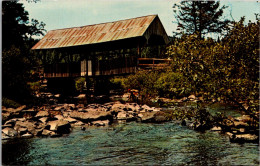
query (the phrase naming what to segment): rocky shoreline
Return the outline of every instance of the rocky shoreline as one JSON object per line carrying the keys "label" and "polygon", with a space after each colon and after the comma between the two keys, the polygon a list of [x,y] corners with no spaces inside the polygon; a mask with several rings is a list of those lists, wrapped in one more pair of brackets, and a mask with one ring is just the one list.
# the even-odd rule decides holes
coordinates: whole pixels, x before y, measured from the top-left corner
{"label": "rocky shoreline", "polygon": [[139,105],[135,103],[131,103],[123,104],[119,102],[109,102],[111,103],[99,104],[90,104],[86,106],[82,104],[77,105],[73,104],[61,104],[49,106],[45,106],[38,108],[34,108],[28,109],[25,105],[20,107],[16,109],[2,107],[2,139],[6,139],[15,137],[26,138],[30,138],[36,136],[45,136],[56,137],[61,136],[64,134],[69,134],[72,128],[77,126],[83,129],[89,126],[106,126],[116,121],[122,121],[129,122],[127,121],[150,122],[162,122],[167,120],[165,116],[162,116],[163,112],[161,112],[161,109],[144,105]]}
{"label": "rocky shoreline", "polygon": [[[74,105],[76,104],[58,104],[32,108],[28,109],[25,105],[15,109],[13,108],[6,108],[2,105],[2,139],[19,138],[46,137],[59,137],[63,135],[69,134],[74,127],[79,127],[83,130],[90,126],[107,126],[116,122],[131,122],[129,121],[159,123],[174,120],[168,117],[170,116],[160,108],[151,107],[147,105],[140,105],[136,103],[127,103],[123,104],[119,102],[111,102],[103,104],[90,104],[86,105],[82,104]],[[252,119],[247,115],[243,115],[242,117],[227,120],[223,123],[213,125],[210,130],[224,134],[229,137],[231,142],[255,142],[259,143],[259,138],[257,134],[251,132],[250,124]],[[185,120],[178,122],[182,125],[186,125],[190,128],[195,130],[199,128],[197,124],[192,121]]]}

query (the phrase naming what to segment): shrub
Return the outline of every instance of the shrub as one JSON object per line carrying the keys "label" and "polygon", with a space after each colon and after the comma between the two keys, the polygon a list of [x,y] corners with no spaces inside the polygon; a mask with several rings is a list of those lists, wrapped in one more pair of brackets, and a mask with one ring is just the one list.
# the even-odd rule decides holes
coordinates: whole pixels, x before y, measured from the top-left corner
{"label": "shrub", "polygon": [[30,90],[33,92],[39,91],[40,89],[40,81],[36,81],[38,82],[28,82],[29,87],[30,85]]}
{"label": "shrub", "polygon": [[8,108],[9,107],[16,108],[20,106],[21,106],[21,105],[13,100],[9,99],[5,97],[3,97],[2,100],[2,105]]}
{"label": "shrub", "polygon": [[158,92],[155,86],[155,83],[156,81],[159,77],[159,73],[156,71],[151,71],[143,70],[145,71],[140,71],[133,75],[128,76],[123,82],[125,88],[128,89],[135,89],[139,90],[139,94],[140,94],[142,99],[148,99],[152,97],[154,97],[158,95]]}
{"label": "shrub", "polygon": [[75,83],[76,90],[82,92],[85,86],[85,80],[87,80],[83,77],[78,77],[80,78],[76,78]]}
{"label": "shrub", "polygon": [[168,71],[169,72],[161,73],[157,81],[155,86],[158,91],[160,96],[171,98],[175,97],[179,98],[178,97],[188,96],[191,92],[191,88],[189,83],[187,83],[187,79],[180,73]]}
{"label": "shrub", "polygon": [[120,89],[125,87],[124,82],[126,78],[122,77],[116,77],[111,79],[110,78],[110,83],[111,89]]}

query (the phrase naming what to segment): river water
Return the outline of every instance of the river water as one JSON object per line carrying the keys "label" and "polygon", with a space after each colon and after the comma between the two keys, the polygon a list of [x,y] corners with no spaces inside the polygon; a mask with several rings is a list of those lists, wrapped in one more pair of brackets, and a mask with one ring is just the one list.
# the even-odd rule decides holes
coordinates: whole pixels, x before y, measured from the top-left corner
{"label": "river water", "polygon": [[154,124],[130,122],[131,123],[117,124],[107,127],[91,127],[83,131],[78,128],[74,128],[72,132],[67,136],[56,138],[47,138],[15,139],[2,141],[2,162],[6,165],[88,165],[169,165],[259,165],[259,147],[257,144],[247,143],[244,144],[230,143],[228,138],[215,132],[209,131],[201,133],[191,130],[186,127],[170,122],[159,124]]}

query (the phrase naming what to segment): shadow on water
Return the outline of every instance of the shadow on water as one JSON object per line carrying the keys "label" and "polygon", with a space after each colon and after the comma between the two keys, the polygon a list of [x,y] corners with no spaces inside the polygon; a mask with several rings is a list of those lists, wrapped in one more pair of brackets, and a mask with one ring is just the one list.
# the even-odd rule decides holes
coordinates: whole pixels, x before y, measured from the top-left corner
{"label": "shadow on water", "polygon": [[29,162],[30,164],[31,159],[28,155],[31,149],[31,139],[12,139],[8,140],[3,140],[2,143],[2,164],[5,165],[27,165]]}

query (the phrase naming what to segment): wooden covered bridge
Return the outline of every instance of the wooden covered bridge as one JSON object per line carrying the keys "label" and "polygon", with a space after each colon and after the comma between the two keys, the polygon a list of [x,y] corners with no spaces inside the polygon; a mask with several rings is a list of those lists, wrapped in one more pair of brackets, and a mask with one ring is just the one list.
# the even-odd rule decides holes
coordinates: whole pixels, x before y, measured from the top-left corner
{"label": "wooden covered bridge", "polygon": [[[32,47],[32,50],[39,50],[45,52],[54,50],[63,54],[75,54],[79,55],[80,59],[78,62],[46,64],[44,66],[44,78],[58,78],[83,77],[107,76],[125,74],[135,73],[138,67],[154,67],[160,60],[161,66],[170,62],[167,60],[144,59],[139,59],[143,47],[158,45],[166,45],[169,41],[167,34],[157,14],[145,16],[112,22],[90,25],[79,27],[52,30],[47,33],[36,45]],[[151,64],[147,63],[149,61],[153,62]]]}

